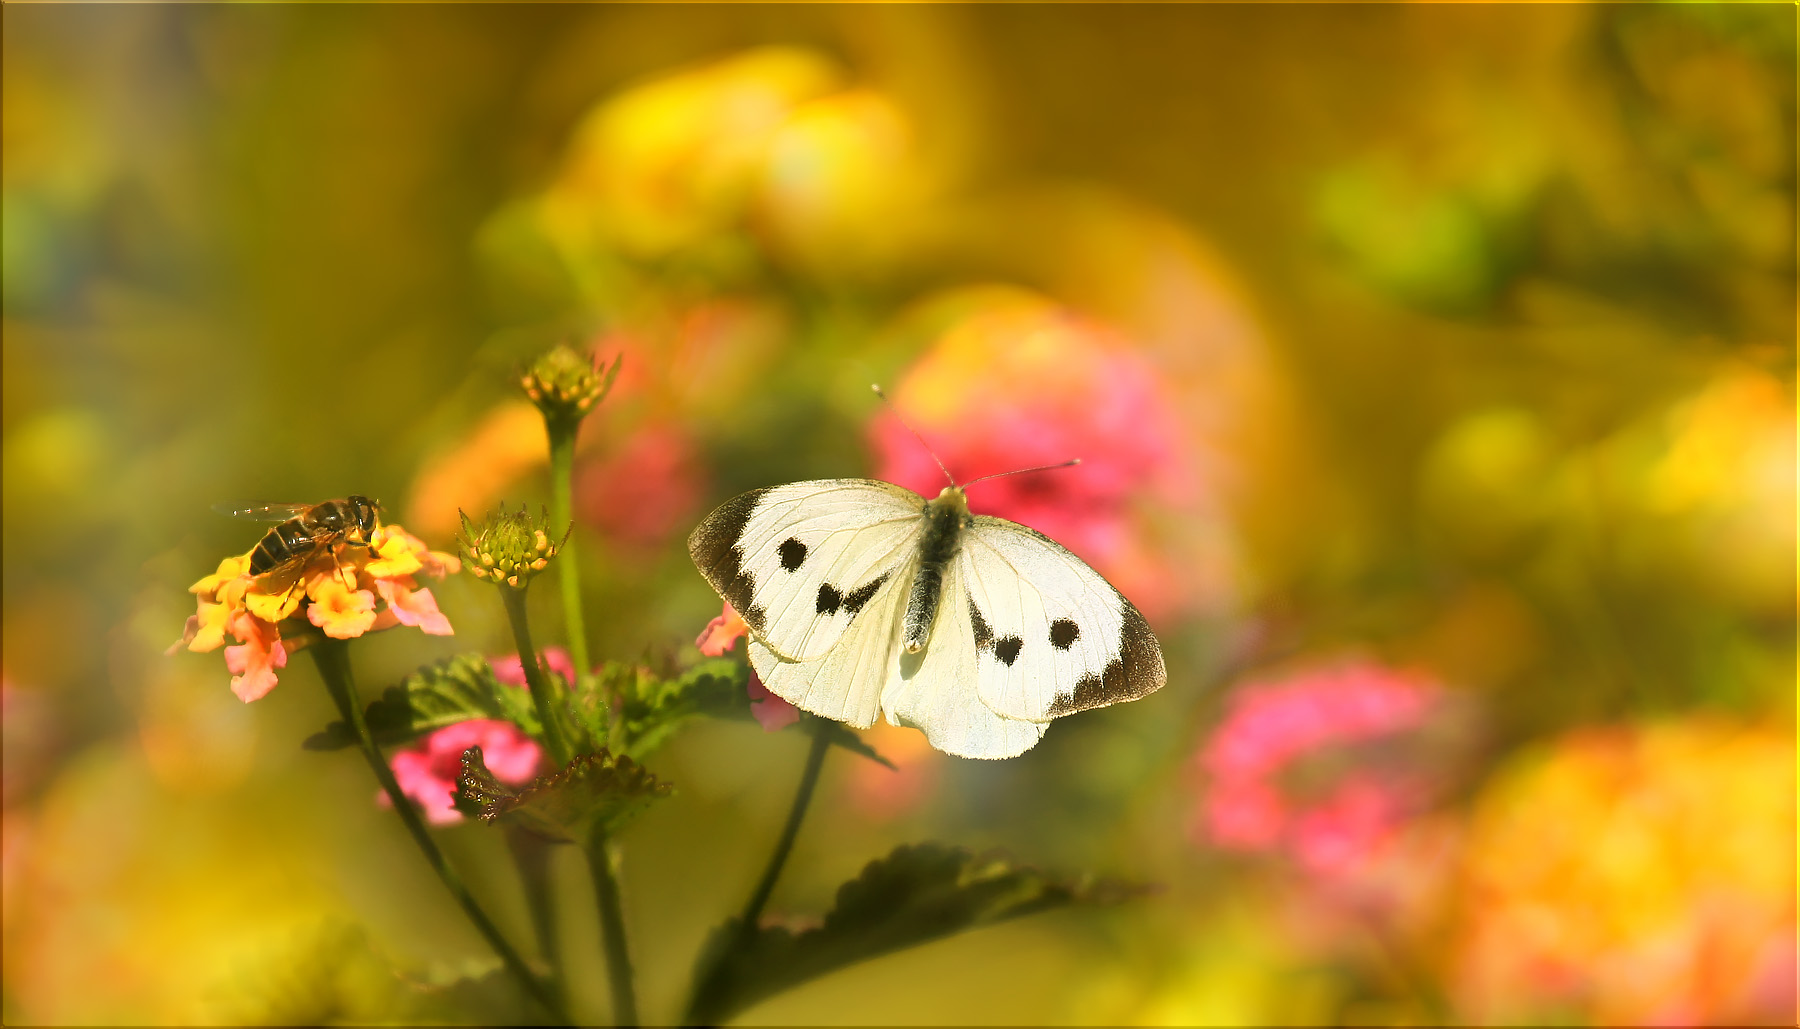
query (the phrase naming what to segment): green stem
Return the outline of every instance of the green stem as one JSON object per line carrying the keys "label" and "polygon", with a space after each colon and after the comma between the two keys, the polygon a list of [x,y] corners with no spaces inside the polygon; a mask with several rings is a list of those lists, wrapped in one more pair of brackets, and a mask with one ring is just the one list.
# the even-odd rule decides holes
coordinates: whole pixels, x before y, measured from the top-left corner
{"label": "green stem", "polygon": [[430,835],[411,800],[402,791],[365,722],[350,667],[345,641],[320,636],[311,648],[324,683],[348,725],[355,731],[365,758],[396,811],[431,866],[487,942],[530,995],[561,1023],[568,1024],[569,1017],[544,984],[530,972],[522,959],[477,902]]}
{"label": "green stem", "polygon": [[615,1024],[622,1026],[636,1026],[639,1022],[617,875],[618,852],[604,832],[597,829],[588,847],[588,858],[593,875]]}
{"label": "green stem", "polygon": [[508,825],[505,832],[507,843],[519,873],[540,954],[551,970],[550,987],[559,1002],[564,1003],[564,967],[552,896],[549,865],[550,843],[526,830]]}
{"label": "green stem", "polygon": [[824,759],[830,746],[829,735],[815,728],[812,734],[812,744],[787,820],[763,875],[740,917],[741,931],[747,936],[754,933],[762,912],[790,853],[820,776]]}
{"label": "green stem", "polygon": [[735,925],[735,933],[698,974],[684,1021],[688,1025],[717,1024],[722,1013],[721,1001],[731,988],[734,976],[743,971],[733,967],[734,956],[756,937],[762,913],[791,851],[820,776],[825,756],[830,747],[830,737],[816,721],[812,727],[812,743],[786,822],[765,870]]}
{"label": "green stem", "polygon": [[527,618],[524,587],[513,587],[502,584],[498,586],[514,636],[520,660],[534,704],[543,727],[546,744],[558,769],[565,767],[574,755],[563,733],[560,702],[542,667],[532,641]]}
{"label": "green stem", "polygon": [[[546,427],[551,453],[551,527],[565,530],[573,524],[572,497],[574,456],[580,421],[546,418]],[[557,562],[570,655],[578,677],[590,674],[590,668],[579,569],[572,547],[573,537],[571,532],[563,543]]]}

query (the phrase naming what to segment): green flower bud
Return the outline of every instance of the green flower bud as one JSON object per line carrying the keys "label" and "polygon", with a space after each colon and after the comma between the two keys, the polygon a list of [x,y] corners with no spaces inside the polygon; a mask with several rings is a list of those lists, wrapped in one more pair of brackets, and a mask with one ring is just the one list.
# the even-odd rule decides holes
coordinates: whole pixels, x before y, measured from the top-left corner
{"label": "green flower bud", "polygon": [[546,531],[547,513],[534,520],[523,506],[516,514],[499,508],[478,525],[459,510],[463,528],[456,542],[468,568],[477,578],[522,589],[532,576],[546,569],[549,563],[560,551],[569,534],[553,541]]}
{"label": "green flower bud", "polygon": [[622,361],[616,357],[609,366],[595,354],[586,354],[566,345],[560,345],[540,357],[521,378],[522,389],[550,422],[578,422],[595,408],[610,390]]}

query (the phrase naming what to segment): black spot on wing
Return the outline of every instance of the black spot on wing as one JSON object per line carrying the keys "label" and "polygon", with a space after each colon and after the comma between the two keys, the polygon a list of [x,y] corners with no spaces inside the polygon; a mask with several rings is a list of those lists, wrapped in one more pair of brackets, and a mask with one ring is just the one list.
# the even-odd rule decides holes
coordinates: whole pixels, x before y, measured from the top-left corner
{"label": "black spot on wing", "polygon": [[994,636],[992,629],[976,606],[971,596],[969,608],[975,643],[977,650],[993,646]]}
{"label": "black spot on wing", "polygon": [[1059,650],[1068,650],[1080,635],[1080,629],[1076,622],[1065,618],[1054,621],[1050,626],[1049,639],[1053,647]]}
{"label": "black spot on wing", "polygon": [[997,640],[994,644],[994,652],[997,659],[1008,667],[1012,666],[1017,658],[1024,642],[1018,636],[1009,636]]}
{"label": "black spot on wing", "polygon": [[698,569],[721,596],[741,615],[754,631],[760,635],[764,629],[765,611],[754,603],[755,577],[744,565],[745,555],[739,543],[747,521],[768,491],[760,488],[740,495],[724,503],[698,525],[688,540],[690,555]]}
{"label": "black spot on wing", "polygon": [[843,598],[843,607],[853,616],[858,613],[873,597],[888,578],[888,572],[854,590]]}
{"label": "black spot on wing", "polygon": [[780,544],[778,549],[782,568],[789,572],[797,570],[805,560],[808,550],[807,546],[796,538],[791,537]]}
{"label": "black spot on wing", "polygon": [[841,593],[834,587],[828,583],[821,585],[818,591],[816,601],[816,612],[820,614],[833,615],[838,611],[844,599]]}
{"label": "black spot on wing", "polygon": [[1078,680],[1071,695],[1058,698],[1047,713],[1051,718],[1087,709],[1140,698],[1160,688],[1166,682],[1166,671],[1158,642],[1139,612],[1126,601],[1120,632],[1120,649],[1099,674],[1089,673]]}

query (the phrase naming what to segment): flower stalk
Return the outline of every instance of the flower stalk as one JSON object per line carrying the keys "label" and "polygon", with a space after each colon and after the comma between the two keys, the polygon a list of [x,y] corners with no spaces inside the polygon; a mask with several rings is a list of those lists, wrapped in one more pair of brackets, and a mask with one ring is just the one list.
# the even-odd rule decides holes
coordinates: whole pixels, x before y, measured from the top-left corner
{"label": "flower stalk", "polygon": [[811,747],[786,821],[767,865],[740,918],[741,930],[746,937],[754,933],[762,911],[771,894],[794,844],[820,777],[824,760],[830,746],[829,735],[822,729],[823,723],[815,722],[811,734]]}
{"label": "flower stalk", "polygon": [[[546,418],[546,425],[550,446],[551,472],[551,518],[553,524],[573,525],[573,461],[579,422]],[[578,562],[566,553],[558,571],[566,634],[571,657],[578,676],[591,675]]]}
{"label": "flower stalk", "polygon": [[543,727],[545,743],[557,767],[564,767],[574,756],[569,742],[563,731],[562,708],[532,642],[525,602],[526,590],[524,586],[516,587],[501,585],[500,591],[531,696]]}
{"label": "flower stalk", "polygon": [[526,992],[560,1023],[567,1024],[570,1019],[550,990],[529,970],[524,961],[477,902],[435,842],[409,798],[405,796],[367,726],[352,675],[345,641],[320,635],[310,648],[322,679],[345,721],[353,729],[370,768],[429,864],[481,934]]}
{"label": "flower stalk", "polygon": [[634,1026],[639,1024],[631,964],[623,917],[621,896],[618,881],[619,851],[606,833],[597,828],[589,843],[587,854],[593,876],[615,1025]]}
{"label": "flower stalk", "polygon": [[823,763],[831,744],[823,722],[815,720],[811,725],[811,746],[785,823],[761,877],[736,922],[736,932],[725,950],[717,954],[711,966],[699,974],[687,1010],[690,1025],[696,1013],[717,1009],[715,1002],[724,985],[720,972],[731,965],[733,952],[741,950],[754,939],[759,928],[761,916],[790,854],[821,775]]}
{"label": "flower stalk", "polygon": [[[563,344],[542,355],[522,377],[519,384],[543,415],[550,448],[552,491],[552,517],[554,524],[573,525],[572,483],[575,448],[582,420],[602,402],[614,383],[621,363],[616,358],[609,367],[595,356]],[[576,562],[564,560],[559,575],[568,643],[578,676],[588,676],[590,667],[579,572]]]}
{"label": "flower stalk", "polygon": [[549,863],[551,844],[529,831],[509,826],[504,835],[518,872],[540,954],[550,969],[549,988],[559,1004],[566,1004],[563,955],[555,917]]}

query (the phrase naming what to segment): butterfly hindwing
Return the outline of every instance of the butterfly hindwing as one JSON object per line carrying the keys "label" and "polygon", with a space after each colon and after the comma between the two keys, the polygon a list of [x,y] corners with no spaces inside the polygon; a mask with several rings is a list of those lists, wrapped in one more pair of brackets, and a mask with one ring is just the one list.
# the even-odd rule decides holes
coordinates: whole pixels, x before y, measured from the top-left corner
{"label": "butterfly hindwing", "polygon": [[966,535],[958,564],[967,588],[959,593],[965,608],[959,620],[968,624],[976,657],[974,675],[981,702],[1003,717],[1039,722],[1094,707],[1139,698],[1163,686],[1166,676],[1159,645],[1141,615],[1110,583],[1059,544],[1028,528],[1000,518],[976,516]]}
{"label": "butterfly hindwing", "polygon": [[724,504],[697,527],[689,539],[689,550],[698,568],[750,626],[755,638],[778,658],[806,662],[825,656],[867,611],[875,597],[899,577],[915,553],[924,500],[907,490],[875,480],[836,479],[801,482],[745,493]]}
{"label": "butterfly hindwing", "polygon": [[961,757],[995,759],[1014,757],[1033,747],[1047,730],[1047,721],[1030,721],[1006,717],[983,703],[977,696],[977,667],[980,662],[975,633],[967,614],[968,587],[965,562],[955,561],[946,571],[939,608],[933,623],[928,646],[918,654],[906,654],[896,641],[893,663],[880,699],[888,722],[920,728],[935,749]]}

